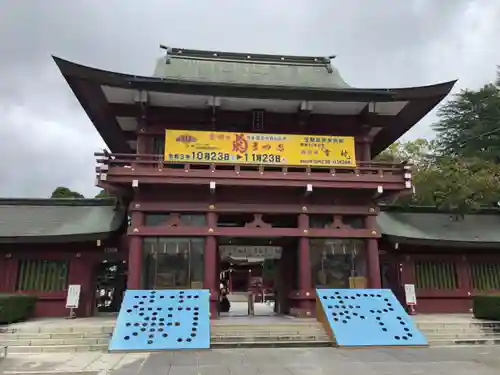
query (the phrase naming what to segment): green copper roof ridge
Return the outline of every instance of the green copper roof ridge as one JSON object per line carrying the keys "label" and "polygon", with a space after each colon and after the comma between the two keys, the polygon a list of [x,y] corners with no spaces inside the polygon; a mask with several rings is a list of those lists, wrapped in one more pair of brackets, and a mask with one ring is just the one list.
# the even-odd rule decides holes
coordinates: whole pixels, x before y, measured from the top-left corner
{"label": "green copper roof ridge", "polygon": [[215,61],[219,61],[222,59],[238,62],[256,62],[273,63],[287,65],[287,63],[306,63],[318,66],[327,66],[336,56],[332,55],[328,56],[304,56],[298,55],[276,54],[249,53],[243,52],[231,52],[211,50],[185,49],[184,48],[168,47],[160,44],[160,48],[161,48],[167,51],[169,57],[176,59],[191,58],[203,58]]}

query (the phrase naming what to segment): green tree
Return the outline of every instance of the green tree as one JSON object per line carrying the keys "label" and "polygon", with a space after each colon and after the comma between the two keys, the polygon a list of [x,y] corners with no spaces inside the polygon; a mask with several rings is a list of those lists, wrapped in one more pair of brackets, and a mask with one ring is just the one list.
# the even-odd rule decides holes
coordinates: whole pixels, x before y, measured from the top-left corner
{"label": "green tree", "polygon": [[475,158],[500,163],[500,66],[499,68],[496,81],[488,84],[477,90],[463,90],[452,99],[440,107],[438,111],[438,122],[432,126],[437,134],[438,151],[442,155],[464,158]]}
{"label": "green tree", "polygon": [[94,197],[97,198],[107,198],[111,197],[111,195],[103,189]]}
{"label": "green tree", "polygon": [[436,148],[436,142],[421,138],[407,142],[396,142],[391,145],[375,158],[378,161],[396,163],[407,163],[411,164],[415,167],[420,168],[428,164],[433,161]]}
{"label": "green tree", "polygon": [[462,159],[454,157],[436,157],[435,162],[428,164],[425,168],[415,169],[413,180],[416,194],[412,198],[413,204],[428,205],[434,205],[442,209],[464,212],[482,207],[495,205],[500,199],[500,169],[498,164],[480,159]]}
{"label": "green tree", "polygon": [[77,192],[73,191],[66,187],[59,186],[52,192],[51,197],[52,198],[83,198],[85,197],[81,194]]}
{"label": "green tree", "polygon": [[407,162],[412,163],[412,180],[415,190],[415,194],[401,196],[395,203],[403,205],[422,205],[435,206],[441,209],[462,212],[478,208],[485,205],[490,206],[500,201],[500,165],[490,161],[477,158],[462,158],[455,156],[440,156],[437,151],[438,142],[421,139],[404,143],[398,142],[392,145],[378,156],[378,161]]}

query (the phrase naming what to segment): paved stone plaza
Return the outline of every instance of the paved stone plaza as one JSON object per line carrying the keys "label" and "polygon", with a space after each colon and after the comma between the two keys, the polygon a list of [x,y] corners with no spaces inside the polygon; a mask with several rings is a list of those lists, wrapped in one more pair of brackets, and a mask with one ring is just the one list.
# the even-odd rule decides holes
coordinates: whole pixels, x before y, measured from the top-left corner
{"label": "paved stone plaza", "polygon": [[62,374],[100,375],[108,374],[115,375],[200,375],[209,374],[218,375],[234,373],[239,375],[262,374],[278,375],[355,374],[372,375],[409,374],[498,375],[500,371],[500,347],[476,347],[456,348],[351,350],[341,350],[333,348],[267,349],[240,349],[164,352],[136,354],[76,353],[33,354],[22,356],[9,356],[0,365],[0,374],[22,374],[41,375],[57,373]]}

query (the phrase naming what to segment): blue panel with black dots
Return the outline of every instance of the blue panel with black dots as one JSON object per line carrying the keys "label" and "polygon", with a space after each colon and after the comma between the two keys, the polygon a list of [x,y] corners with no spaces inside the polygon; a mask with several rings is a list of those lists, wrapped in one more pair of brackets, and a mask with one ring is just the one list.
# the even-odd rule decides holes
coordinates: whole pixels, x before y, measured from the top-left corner
{"label": "blue panel with black dots", "polygon": [[201,349],[210,347],[209,290],[126,290],[124,297],[109,347],[109,351],[145,351],[187,349]]}
{"label": "blue panel with black dots", "polygon": [[326,317],[334,335],[337,345],[342,347],[399,346],[427,346],[428,342],[424,335],[418,330],[412,319],[406,312],[394,295],[391,290],[383,289],[317,289],[316,292]]}

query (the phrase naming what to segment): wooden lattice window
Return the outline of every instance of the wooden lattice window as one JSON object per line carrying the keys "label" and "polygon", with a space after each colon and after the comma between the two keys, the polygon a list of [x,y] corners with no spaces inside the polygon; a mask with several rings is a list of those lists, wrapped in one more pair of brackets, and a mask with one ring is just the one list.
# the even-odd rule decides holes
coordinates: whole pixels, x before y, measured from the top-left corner
{"label": "wooden lattice window", "polygon": [[67,289],[68,275],[68,262],[56,260],[23,260],[19,262],[19,270],[17,282],[17,291],[24,291],[51,292],[58,291],[63,291]]}
{"label": "wooden lattice window", "polygon": [[500,263],[490,262],[472,262],[470,265],[473,290],[481,291],[500,290]]}
{"label": "wooden lattice window", "polygon": [[455,263],[451,262],[421,261],[417,261],[415,264],[415,268],[416,288],[421,289],[454,290],[458,288],[458,280]]}

